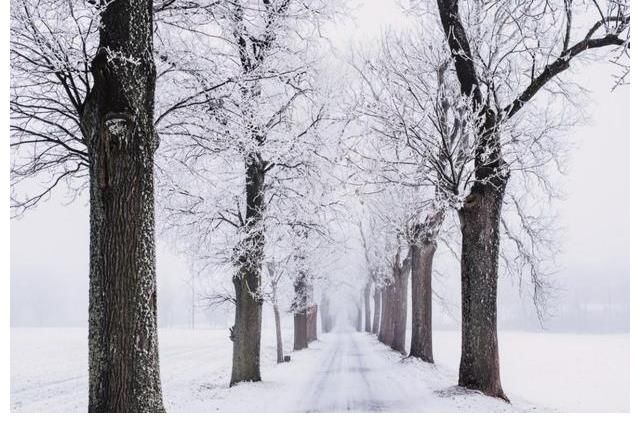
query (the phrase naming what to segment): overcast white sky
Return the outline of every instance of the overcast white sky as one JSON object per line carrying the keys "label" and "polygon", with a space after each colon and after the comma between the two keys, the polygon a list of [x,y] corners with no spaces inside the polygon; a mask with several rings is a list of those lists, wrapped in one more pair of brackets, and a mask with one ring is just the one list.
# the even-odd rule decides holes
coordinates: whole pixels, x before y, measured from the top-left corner
{"label": "overcast white sky", "polygon": [[[579,82],[591,90],[591,101],[586,110],[590,115],[590,120],[572,131],[571,135],[577,147],[571,158],[569,175],[563,179],[566,200],[557,204],[559,223],[564,229],[561,254],[559,260],[561,271],[557,278],[562,284],[562,291],[558,296],[558,323],[562,322],[562,307],[574,305],[578,301],[586,308],[593,304],[617,304],[624,307],[622,317],[619,311],[611,311],[608,317],[624,324],[628,322],[629,283],[629,89],[625,87],[612,92],[611,66],[596,65],[580,69]],[[88,193],[66,206],[63,194],[56,194],[49,201],[21,219],[11,221],[11,323],[15,326],[85,326],[87,317],[88,298]],[[188,269],[183,260],[171,253],[160,239],[158,250],[158,276],[161,323],[186,324],[189,316],[190,294]],[[383,27],[401,24],[403,19],[400,11],[391,0],[365,1],[354,22],[346,21],[337,26],[341,33],[333,39],[343,46],[353,37],[359,40],[375,39]],[[517,290],[506,284],[501,290],[501,297],[510,305],[518,305]],[[573,323],[584,328],[607,330],[607,323]]]}

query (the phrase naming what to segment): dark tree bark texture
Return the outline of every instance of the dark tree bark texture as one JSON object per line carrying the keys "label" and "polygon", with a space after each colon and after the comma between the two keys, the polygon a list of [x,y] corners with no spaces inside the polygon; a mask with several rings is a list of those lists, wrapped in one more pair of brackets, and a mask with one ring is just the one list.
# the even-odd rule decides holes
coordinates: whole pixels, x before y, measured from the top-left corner
{"label": "dark tree bark texture", "polygon": [[154,99],[156,72],[153,57],[153,16],[151,0],[117,0],[110,3],[102,13],[99,46],[92,64],[93,85],[82,112],[82,129],[87,141],[90,161],[90,282],[89,305],[89,412],[164,412],[161,389],[158,352],[154,201],[154,153],[159,143],[154,127]]}
{"label": "dark tree bark texture", "polygon": [[462,347],[459,374],[459,385],[479,390],[488,395],[507,399],[501,387],[497,330],[497,294],[500,214],[504,189],[488,188],[478,189],[468,197],[459,213],[463,235],[462,244],[461,277],[462,297]]}

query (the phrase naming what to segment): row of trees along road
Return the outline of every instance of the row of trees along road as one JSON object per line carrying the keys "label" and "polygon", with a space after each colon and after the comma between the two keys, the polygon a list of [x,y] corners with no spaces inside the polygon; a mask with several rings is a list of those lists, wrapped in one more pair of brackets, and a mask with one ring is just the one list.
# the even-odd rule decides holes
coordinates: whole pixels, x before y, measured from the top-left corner
{"label": "row of trees along road", "polygon": [[[438,239],[450,244],[450,230],[441,230],[451,212],[456,214],[461,240],[462,349],[458,385],[507,400],[500,382],[497,325],[498,264],[502,255],[507,269],[520,279],[528,275],[533,289],[533,300],[541,316],[551,283],[546,265],[554,251],[549,220],[539,213],[539,207],[527,209],[526,195],[541,194],[553,197],[557,194],[551,173],[561,167],[567,149],[561,134],[572,122],[564,109],[575,100],[575,89],[558,77],[580,59],[600,59],[593,52],[600,48],[623,69],[613,86],[623,83],[629,71],[622,60],[628,57],[630,16],[627,2],[572,2],[524,1],[491,3],[442,0],[436,2],[407,1],[409,12],[421,16],[417,28],[404,34],[385,33],[377,53],[363,53],[351,60],[362,85],[353,92],[352,112],[357,123],[346,162],[360,171],[355,184],[369,212],[369,236],[361,229],[368,264],[370,284],[374,286],[374,331],[382,342],[404,353],[404,341],[397,340],[404,334],[407,260],[411,262],[412,300],[411,355],[433,363],[431,331],[431,276]],[[385,227],[389,235],[384,240],[378,235]],[[511,248],[500,248],[501,236]],[[370,319],[366,314],[365,329]]]}
{"label": "row of trees along road", "polygon": [[[259,380],[262,305],[271,301],[278,324],[283,274],[288,277],[300,348],[315,334],[314,284],[322,286],[323,328],[332,325],[324,305],[331,305],[331,253],[341,249],[335,230],[353,221],[353,204],[344,194],[357,191],[361,235],[367,262],[364,311],[365,329],[378,333],[383,342],[403,352],[409,280],[412,292],[411,355],[432,363],[431,322],[431,278],[434,254],[439,241],[460,254],[462,297],[462,352],[459,385],[507,399],[500,384],[496,308],[498,265],[502,253],[514,275],[531,277],[535,303],[542,309],[548,284],[543,264],[549,243],[543,217],[532,214],[523,197],[535,192],[552,195],[554,186],[549,173],[564,156],[560,131],[570,122],[555,109],[574,94],[562,77],[578,59],[597,58],[591,53],[605,53],[610,60],[626,66],[630,20],[629,5],[623,0],[595,1],[550,0],[497,2],[406,0],[404,4],[420,25],[400,35],[386,34],[377,53],[363,53],[352,60],[355,73],[332,78],[323,67],[323,24],[344,11],[339,3],[316,0],[16,0],[11,3],[11,209],[18,217],[62,187],[74,198],[89,191],[90,215],[89,342],[89,411],[163,411],[158,354],[155,248],[156,212],[164,235],[205,270],[230,274],[231,290],[212,298],[232,301],[235,306],[231,383]],[[500,237],[512,244],[510,250],[500,249]]]}

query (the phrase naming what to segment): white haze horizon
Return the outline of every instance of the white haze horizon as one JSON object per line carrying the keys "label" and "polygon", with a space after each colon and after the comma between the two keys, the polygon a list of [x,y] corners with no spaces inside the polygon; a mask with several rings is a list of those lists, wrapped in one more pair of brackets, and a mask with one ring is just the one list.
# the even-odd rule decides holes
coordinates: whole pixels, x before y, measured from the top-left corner
{"label": "white haze horizon", "polygon": [[[558,283],[553,302],[553,317],[544,322],[546,330],[573,332],[629,332],[629,217],[630,211],[629,132],[630,94],[628,86],[612,90],[614,66],[606,64],[580,66],[576,75],[578,83],[589,89],[586,122],[572,128],[568,134],[576,148],[569,158],[567,175],[561,179],[565,200],[553,202],[558,224],[562,229],[559,245],[563,251],[557,257],[559,271],[555,278]],[[12,220],[10,225],[11,241],[11,327],[86,327],[88,313],[88,253],[89,249],[88,190],[67,205],[68,198],[60,189],[47,201],[21,218]],[[190,326],[191,322],[191,274],[186,259],[180,257],[158,233],[157,265],[160,327]],[[357,14],[357,19],[336,23],[337,35],[331,42],[340,50],[365,38],[376,39],[385,28],[393,28],[403,22],[399,7],[391,8],[391,1],[367,1]],[[499,287],[499,317],[500,329],[541,330],[528,296],[519,294],[519,288],[512,282],[502,277]],[[459,315],[459,278],[455,264],[447,264],[444,277],[438,280],[437,290],[447,301],[446,308],[436,302],[434,314],[434,329],[456,328]],[[221,311],[197,310],[196,323],[197,327],[226,326],[231,317],[231,308]],[[218,281],[196,282],[197,292],[202,293],[212,284],[231,284],[221,276]],[[359,263],[346,263],[356,269]]]}

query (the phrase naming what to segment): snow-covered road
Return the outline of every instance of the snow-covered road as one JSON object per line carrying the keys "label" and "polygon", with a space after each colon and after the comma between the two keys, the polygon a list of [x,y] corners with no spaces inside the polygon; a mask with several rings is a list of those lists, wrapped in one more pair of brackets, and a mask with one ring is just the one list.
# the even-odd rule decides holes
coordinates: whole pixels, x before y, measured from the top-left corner
{"label": "snow-covered road", "polygon": [[379,343],[374,335],[352,332],[337,332],[320,335],[320,341],[312,343],[308,349],[292,352],[292,362],[278,365],[264,364],[262,383],[242,383],[231,389],[220,389],[214,397],[215,411],[294,412],[501,412],[537,410],[532,405],[520,400],[513,405],[453,386],[456,378],[452,372],[411,358],[407,358]]}
{"label": "snow-covered road", "polygon": [[327,341],[316,370],[312,372],[307,388],[301,398],[297,410],[304,411],[338,412],[343,411],[376,412],[402,409],[408,407],[410,402],[406,400],[410,397],[402,382],[388,373],[394,367],[377,351],[373,349],[366,335],[346,332],[325,336]]}

